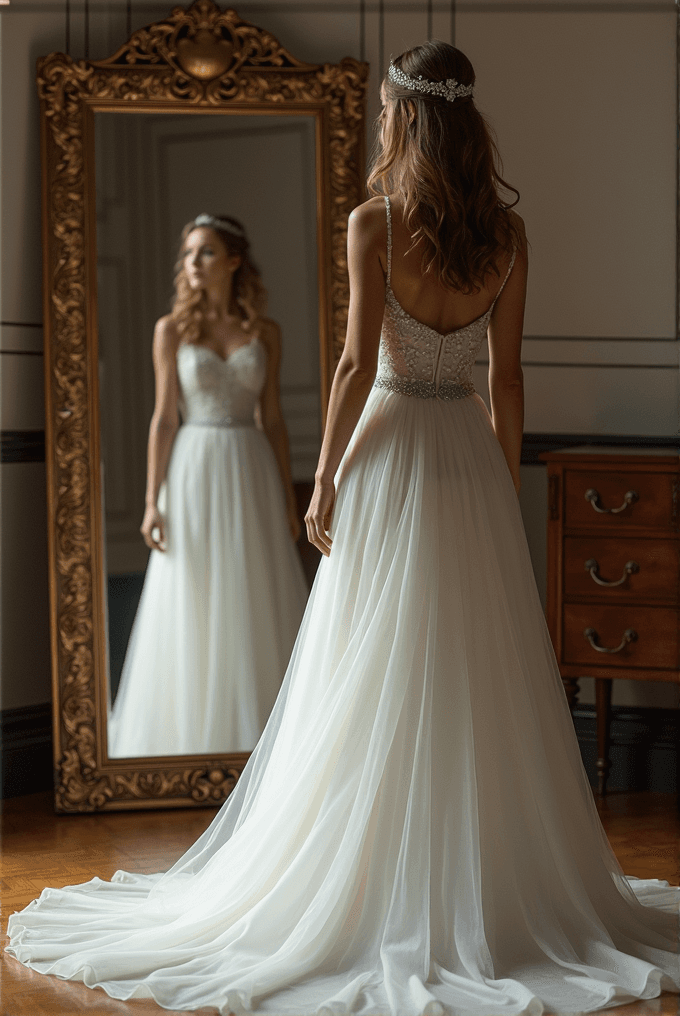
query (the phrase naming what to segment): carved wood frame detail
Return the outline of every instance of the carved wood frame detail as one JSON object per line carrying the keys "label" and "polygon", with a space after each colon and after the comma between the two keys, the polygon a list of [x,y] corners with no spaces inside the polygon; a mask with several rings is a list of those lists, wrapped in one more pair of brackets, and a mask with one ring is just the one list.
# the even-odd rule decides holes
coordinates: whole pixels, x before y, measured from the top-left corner
{"label": "carved wood frame detail", "polygon": [[325,412],[333,373],[343,345],[349,299],[346,250],[347,217],[363,198],[365,95],[369,66],[347,57],[338,64],[310,65],[293,58],[271,34],[241,19],[233,9],[223,11],[211,0],[198,0],[186,9],[175,7],[167,19],[139,30],[111,57],[99,62],[76,61],[58,52],[38,60],[37,83],[41,107],[47,472],[53,708],[55,809],[59,812],[216,805],[227,798],[246,762],[249,753],[109,760],[106,754],[106,679],[105,612],[100,476],[94,165],[94,112],[127,110],[241,114],[309,114],[316,117],[316,160],[322,404]]}

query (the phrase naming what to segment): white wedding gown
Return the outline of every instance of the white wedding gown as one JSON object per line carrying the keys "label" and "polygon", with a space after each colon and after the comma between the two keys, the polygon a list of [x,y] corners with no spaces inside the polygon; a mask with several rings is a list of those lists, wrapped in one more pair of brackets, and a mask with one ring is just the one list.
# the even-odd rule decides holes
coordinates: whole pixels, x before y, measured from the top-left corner
{"label": "white wedding gown", "polygon": [[183,343],[176,354],[182,422],[173,444],[166,481],[160,491],[159,506],[166,519],[167,551],[152,551],[118,689],[108,725],[109,757],[215,753],[252,750],[261,735],[279,691],[309,594],[298,552],[289,533],[282,482],[274,452],[264,432],[255,427],[254,412],[266,375],[266,350],[257,337],[224,359],[208,347]]}
{"label": "white wedding gown", "polygon": [[292,1014],[422,1016],[485,1016],[590,1011],[679,989],[678,920],[680,890],[661,880],[624,877],[599,821],[539,602],[514,487],[484,404],[472,391],[471,369],[492,312],[444,337],[405,314],[390,291],[389,275],[378,376],[339,470],[330,557],[322,559],[282,689],[266,729],[234,791],[205,832],[168,872],[148,875],[117,871],[112,880],[52,889],[9,918],[10,954],[35,970],[98,986],[117,999],[152,997],[164,1008]]}

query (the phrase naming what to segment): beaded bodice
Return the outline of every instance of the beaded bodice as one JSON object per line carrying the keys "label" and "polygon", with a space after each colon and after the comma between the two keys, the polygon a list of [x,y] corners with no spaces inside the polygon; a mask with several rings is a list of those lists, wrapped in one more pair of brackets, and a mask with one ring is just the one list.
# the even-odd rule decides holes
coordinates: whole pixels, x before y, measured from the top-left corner
{"label": "beaded bodice", "polygon": [[177,365],[180,388],[180,407],[183,423],[192,425],[233,426],[254,425],[254,412],[264,383],[266,371],[266,351],[256,336],[251,342],[236,349],[225,359],[207,346],[192,343],[180,345],[177,354]]}
{"label": "beaded bodice", "polygon": [[392,243],[391,212],[389,197],[385,196],[387,219],[387,269],[385,306],[379,351],[378,367],[374,386],[422,398],[459,399],[475,393],[472,371],[477,355],[487,333],[488,324],[495,304],[514,265],[516,250],[513,254],[507,274],[492,304],[483,315],[464,327],[443,335],[409,315],[398,302],[390,286]]}

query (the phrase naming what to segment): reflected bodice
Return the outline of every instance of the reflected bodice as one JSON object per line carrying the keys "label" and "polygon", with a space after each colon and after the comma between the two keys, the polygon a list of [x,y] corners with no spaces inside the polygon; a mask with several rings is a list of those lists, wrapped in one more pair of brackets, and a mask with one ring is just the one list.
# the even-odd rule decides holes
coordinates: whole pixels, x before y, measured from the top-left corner
{"label": "reflected bodice", "polygon": [[239,347],[225,359],[208,347],[197,344],[181,344],[177,353],[177,365],[180,388],[180,408],[184,424],[222,426],[254,424],[254,412],[264,383],[266,371],[266,351],[256,336],[250,343]]}
{"label": "reflected bodice", "polygon": [[409,315],[398,302],[390,286],[392,239],[390,202],[386,195],[385,199],[388,231],[386,297],[379,351],[378,368],[374,385],[404,394],[424,398],[437,398],[447,400],[464,398],[475,392],[472,371],[478,353],[487,333],[488,324],[496,302],[514,265],[515,255],[514,251],[505,279],[491,305],[484,314],[467,325],[443,335]]}

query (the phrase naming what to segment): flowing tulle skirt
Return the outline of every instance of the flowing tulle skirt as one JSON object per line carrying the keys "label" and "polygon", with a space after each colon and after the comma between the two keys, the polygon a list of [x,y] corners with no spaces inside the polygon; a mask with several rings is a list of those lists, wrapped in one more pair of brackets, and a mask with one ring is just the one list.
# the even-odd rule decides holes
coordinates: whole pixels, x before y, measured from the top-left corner
{"label": "flowing tulle skirt", "polygon": [[220,1012],[426,1016],[446,1012],[455,1016],[590,1011],[680,988],[678,913],[680,890],[663,881],[625,878],[603,832],[587,780],[538,598],[514,488],[483,403],[477,396],[446,403],[373,390],[339,472],[331,556],[322,560],[282,688],[269,723],[236,788],[204,834],[166,874],[124,873],[61,890],[50,889],[9,920],[10,953],[33,969],[99,986],[114,998],[153,997],[166,1009],[214,1007]]}
{"label": "flowing tulle skirt", "polygon": [[253,427],[188,426],[181,427],[174,442],[165,485],[160,492],[159,505],[166,519],[167,551],[151,553],[142,593],[108,727],[109,757],[250,751],[258,741],[278,694],[309,594],[298,553],[289,533],[281,479],[274,455],[265,433]]}

